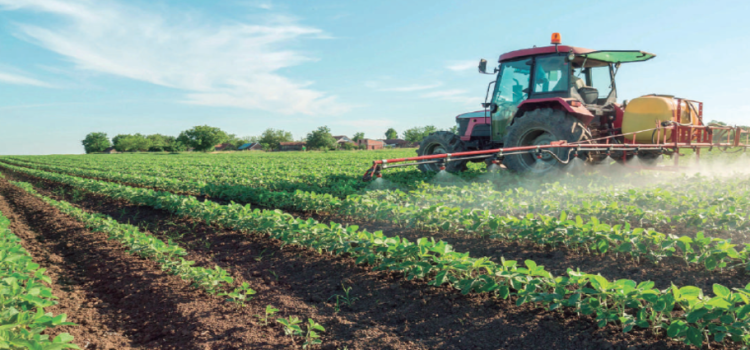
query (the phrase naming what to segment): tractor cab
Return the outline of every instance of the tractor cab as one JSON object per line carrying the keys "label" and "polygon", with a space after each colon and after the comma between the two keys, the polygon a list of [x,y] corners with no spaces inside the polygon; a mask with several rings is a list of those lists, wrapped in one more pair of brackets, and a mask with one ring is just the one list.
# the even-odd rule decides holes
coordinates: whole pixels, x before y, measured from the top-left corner
{"label": "tractor cab", "polygon": [[617,113],[614,108],[617,98],[615,77],[621,63],[643,61],[653,58],[655,55],[640,51],[597,51],[583,48],[560,45],[560,34],[554,34],[551,46],[537,47],[509,52],[500,56],[499,65],[493,73],[486,73],[486,60],[480,61],[479,69],[481,73],[490,74],[497,73],[497,79],[490,83],[484,106],[490,120],[491,142],[502,144],[506,136],[508,128],[516,118],[533,109],[544,108],[565,109],[585,124],[606,122]]}

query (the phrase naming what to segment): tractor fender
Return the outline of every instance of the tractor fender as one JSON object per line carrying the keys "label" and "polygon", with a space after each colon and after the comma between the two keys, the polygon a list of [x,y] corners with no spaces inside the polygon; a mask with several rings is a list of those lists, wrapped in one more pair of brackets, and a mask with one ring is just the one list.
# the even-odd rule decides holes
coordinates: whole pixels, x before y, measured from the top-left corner
{"label": "tractor fender", "polygon": [[518,109],[514,116],[513,121],[518,117],[529,111],[542,108],[548,108],[567,111],[566,112],[576,118],[586,127],[595,117],[592,113],[581,104],[577,106],[570,105],[572,101],[579,101],[574,98],[567,98],[555,97],[553,98],[529,99],[524,101],[518,105]]}

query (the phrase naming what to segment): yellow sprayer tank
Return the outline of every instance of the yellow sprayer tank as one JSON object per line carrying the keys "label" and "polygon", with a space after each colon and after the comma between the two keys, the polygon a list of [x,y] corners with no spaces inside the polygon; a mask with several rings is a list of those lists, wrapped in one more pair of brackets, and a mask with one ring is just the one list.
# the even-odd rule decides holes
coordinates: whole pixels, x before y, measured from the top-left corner
{"label": "yellow sprayer tank", "polygon": [[[672,96],[660,95],[648,95],[636,98],[628,102],[625,109],[623,118],[622,131],[625,134],[645,130],[654,129],[657,122],[669,121],[673,120],[676,113],[678,103],[680,103],[680,123],[684,124],[701,125],[696,108],[691,108],[686,100],[677,99]],[[663,132],[661,140],[652,140],[652,135],[655,139],[656,137],[652,130],[636,133],[636,141],[640,143],[659,143],[663,142]],[[667,130],[667,140],[671,140],[671,132]],[[632,140],[632,135],[627,135],[625,140]]]}

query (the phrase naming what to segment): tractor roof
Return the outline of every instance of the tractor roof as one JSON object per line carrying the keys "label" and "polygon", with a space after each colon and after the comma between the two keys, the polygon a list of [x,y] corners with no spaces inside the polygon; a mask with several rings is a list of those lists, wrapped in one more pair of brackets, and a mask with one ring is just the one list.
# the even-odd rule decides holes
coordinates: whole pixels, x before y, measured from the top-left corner
{"label": "tractor roof", "polygon": [[655,55],[650,53],[634,50],[603,50],[597,51],[589,49],[563,45],[558,45],[557,48],[553,46],[538,47],[513,51],[503,54],[499,57],[499,62],[508,61],[517,58],[562,52],[564,53],[572,51],[575,55],[594,60],[610,63],[621,63],[643,61],[653,58]]}

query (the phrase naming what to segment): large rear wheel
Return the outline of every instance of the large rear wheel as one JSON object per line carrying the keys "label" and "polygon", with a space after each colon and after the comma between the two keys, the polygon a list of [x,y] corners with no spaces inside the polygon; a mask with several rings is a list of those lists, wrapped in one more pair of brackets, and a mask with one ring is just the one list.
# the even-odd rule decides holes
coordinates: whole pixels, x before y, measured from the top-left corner
{"label": "large rear wheel", "polygon": [[[578,119],[560,110],[546,108],[526,112],[509,127],[507,136],[503,148],[527,146],[535,146],[548,145],[554,141],[564,140],[568,142],[579,142],[585,138],[585,128]],[[506,155],[503,163],[509,170],[519,173],[538,175],[543,175],[564,166],[557,158],[566,163],[572,155],[567,148],[550,149],[558,158],[547,152],[543,152],[540,160],[534,153],[527,153]]]}
{"label": "large rear wheel", "polygon": [[[429,135],[421,142],[416,154],[420,156],[437,154],[456,153],[466,151],[465,146],[458,136],[450,132],[444,131],[439,131]],[[467,170],[466,161],[452,161],[445,164],[446,170],[450,172],[459,172]],[[424,172],[436,172],[440,171],[440,163],[425,163],[418,166],[419,169]]]}

